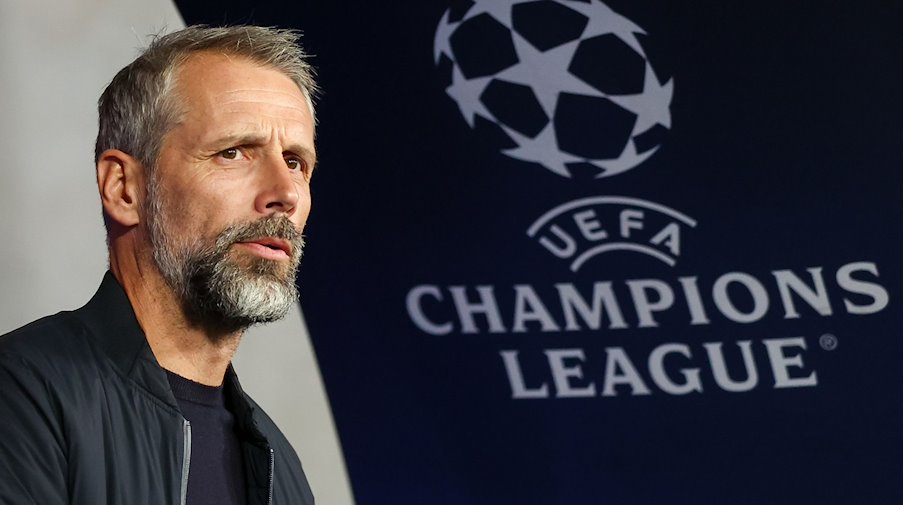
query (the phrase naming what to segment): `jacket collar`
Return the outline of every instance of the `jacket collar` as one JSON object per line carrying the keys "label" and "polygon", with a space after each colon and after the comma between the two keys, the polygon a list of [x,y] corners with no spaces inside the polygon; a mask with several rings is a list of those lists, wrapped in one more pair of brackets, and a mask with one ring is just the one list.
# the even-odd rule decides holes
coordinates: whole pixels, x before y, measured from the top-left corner
{"label": "jacket collar", "polygon": [[[179,413],[181,413],[164,370],[159,364],[152,352],[125,292],[112,273],[108,271],[96,293],[86,305],[75,312],[88,328],[94,340],[120,373]],[[249,503],[271,504],[273,485],[273,453],[266,438],[261,432],[256,421],[256,406],[243,391],[231,363],[226,372],[225,381],[228,407],[235,416],[240,438],[242,438]]]}
{"label": "jacket collar", "polygon": [[[165,372],[156,359],[139,324],[126,293],[112,273],[107,271],[96,293],[88,303],[76,312],[88,328],[94,340],[122,375],[127,377],[174,409],[179,410],[178,406]],[[231,363],[226,371],[225,382],[229,405],[237,420],[239,428],[248,440],[258,445],[266,445],[266,441],[259,431],[254,420],[255,408],[242,389]]]}
{"label": "jacket collar", "polygon": [[138,322],[126,293],[111,272],[107,271],[97,291],[90,301],[76,313],[89,329],[93,338],[120,373],[174,409],[179,410],[164,371],[157,361]]}

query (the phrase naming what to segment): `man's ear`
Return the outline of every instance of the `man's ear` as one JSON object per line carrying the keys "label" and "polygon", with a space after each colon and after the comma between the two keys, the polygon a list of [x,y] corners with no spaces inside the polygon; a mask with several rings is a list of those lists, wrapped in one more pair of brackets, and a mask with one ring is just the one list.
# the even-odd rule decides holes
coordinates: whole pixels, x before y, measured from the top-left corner
{"label": "man's ear", "polygon": [[110,149],[103,152],[98,159],[96,168],[98,187],[103,208],[109,219],[124,227],[131,227],[137,225],[141,219],[141,200],[144,196],[145,176],[142,165],[132,156],[122,151],[115,149]]}

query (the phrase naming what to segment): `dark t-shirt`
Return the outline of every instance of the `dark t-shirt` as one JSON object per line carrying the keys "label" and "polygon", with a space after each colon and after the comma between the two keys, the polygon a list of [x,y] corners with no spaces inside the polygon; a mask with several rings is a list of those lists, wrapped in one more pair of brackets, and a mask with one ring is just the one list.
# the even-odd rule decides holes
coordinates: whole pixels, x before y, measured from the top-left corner
{"label": "dark t-shirt", "polygon": [[240,443],[236,431],[234,415],[226,408],[224,388],[203,385],[167,371],[167,375],[174,395],[184,416],[191,424],[191,449],[187,495],[187,505],[246,505],[246,489]]}

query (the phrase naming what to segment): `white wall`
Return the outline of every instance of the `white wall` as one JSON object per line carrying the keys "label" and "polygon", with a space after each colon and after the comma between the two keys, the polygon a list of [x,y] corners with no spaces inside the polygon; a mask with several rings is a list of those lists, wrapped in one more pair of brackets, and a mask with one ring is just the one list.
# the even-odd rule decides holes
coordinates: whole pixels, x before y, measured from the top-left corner
{"label": "white wall", "polygon": [[[107,266],[103,229],[93,167],[93,145],[96,132],[96,100],[115,72],[135,57],[137,48],[146,45],[146,35],[185,26],[170,0],[5,0],[0,5],[0,175],[0,334],[41,316],[82,305],[93,294]],[[250,330],[234,362],[244,386],[278,423],[300,454],[319,504],[351,505],[353,501],[332,419],[300,310],[294,310],[283,322]]]}

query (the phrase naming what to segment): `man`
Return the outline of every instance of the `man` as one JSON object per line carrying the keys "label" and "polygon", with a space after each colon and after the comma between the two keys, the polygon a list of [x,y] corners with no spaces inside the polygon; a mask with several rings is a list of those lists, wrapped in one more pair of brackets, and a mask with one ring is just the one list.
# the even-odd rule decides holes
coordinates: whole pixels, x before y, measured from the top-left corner
{"label": "man", "polygon": [[276,426],[242,390],[229,364],[246,327],[282,318],[297,298],[295,276],[303,245],[301,234],[310,210],[309,182],[315,165],[313,96],[317,87],[293,32],[255,27],[207,28],[194,26],[156,39],[143,54],[117,74],[100,99],[96,162],[97,180],[108,237],[110,269],[93,299],[80,309],[44,318],[0,338],[0,504],[274,504],[312,504],[314,500],[296,454]]}

